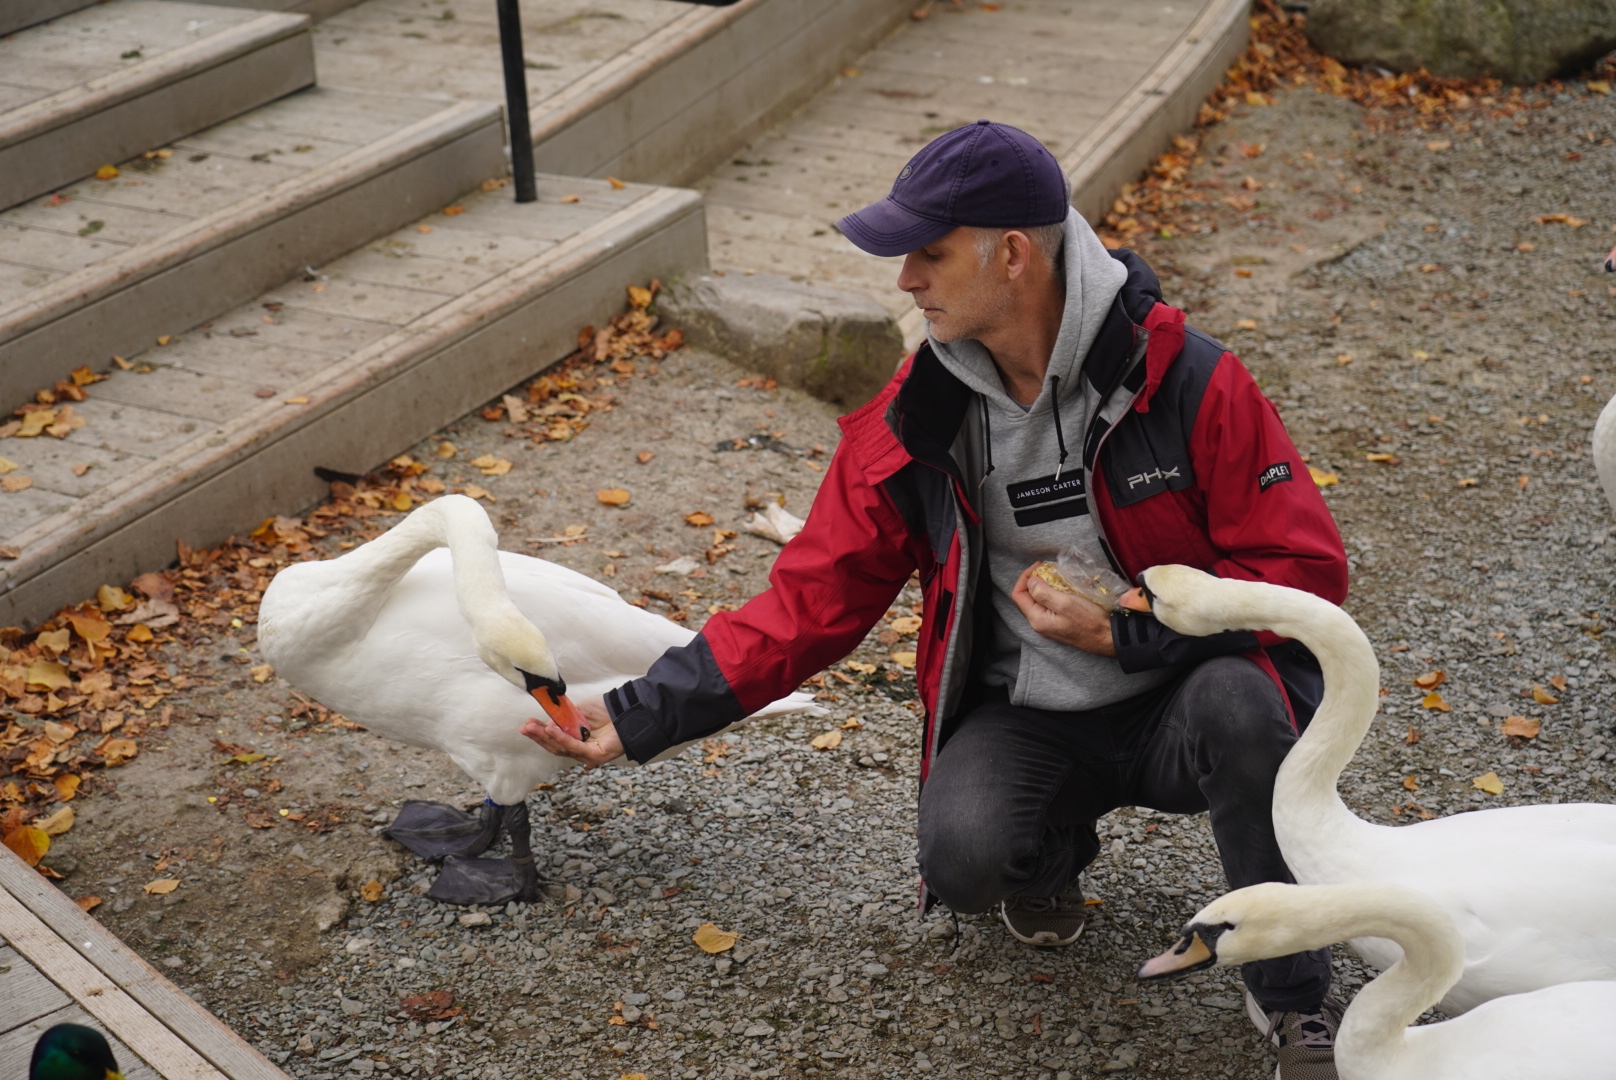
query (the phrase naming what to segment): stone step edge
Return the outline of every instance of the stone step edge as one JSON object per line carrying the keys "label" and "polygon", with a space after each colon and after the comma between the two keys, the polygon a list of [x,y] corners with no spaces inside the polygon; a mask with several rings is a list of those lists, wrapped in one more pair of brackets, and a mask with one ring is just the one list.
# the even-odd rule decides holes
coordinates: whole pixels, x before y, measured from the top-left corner
{"label": "stone step edge", "polygon": [[1202,105],[1246,46],[1250,30],[1250,0],[1210,0],[1194,21],[1104,117],[1059,160],[1071,184],[1073,206],[1091,223],[1101,222],[1123,184],[1136,178],[1170,145],[1173,136],[1192,128]]}
{"label": "stone step edge", "polygon": [[[701,210],[701,195],[685,189],[659,188],[525,262],[415,320],[331,367],[287,389],[283,395],[195,438],[147,464],[107,490],[33,526],[11,540],[22,557],[0,565],[0,609],[11,607],[4,599],[66,559],[162,507],[175,491],[196,487],[242,463],[268,446],[332,416],[360,397],[519,309],[537,292],[546,291],[612,257],[624,234],[641,230],[648,219],[667,222]],[[307,405],[288,406],[284,398],[308,397]],[[484,388],[491,397],[510,383]]]}
{"label": "stone step edge", "polygon": [[465,102],[453,105],[295,177],[186,224],[165,235],[134,247],[0,305],[0,343],[13,340],[173,267],[246,236],[268,224],[312,206],[381,175],[414,158],[427,154],[489,123],[502,121],[502,110],[496,104]]}
{"label": "stone step edge", "polygon": [[270,13],[151,58],[0,114],[0,150],[15,145],[106,110],[297,35],[309,32],[312,21],[306,14]]}

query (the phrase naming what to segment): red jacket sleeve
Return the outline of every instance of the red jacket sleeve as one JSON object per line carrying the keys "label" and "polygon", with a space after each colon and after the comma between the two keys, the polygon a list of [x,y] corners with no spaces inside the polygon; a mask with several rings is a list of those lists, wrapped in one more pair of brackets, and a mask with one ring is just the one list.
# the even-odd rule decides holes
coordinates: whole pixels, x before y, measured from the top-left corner
{"label": "red jacket sleeve", "polygon": [[794,690],[806,678],[850,653],[888,608],[918,564],[905,523],[888,498],[866,480],[863,468],[845,443],[833,456],[802,532],[782,549],[770,573],[771,587],[734,612],[717,612],[688,646],[669,650],[646,675],[607,694],[607,705],[630,758],[643,762],[673,746],[713,733]]}

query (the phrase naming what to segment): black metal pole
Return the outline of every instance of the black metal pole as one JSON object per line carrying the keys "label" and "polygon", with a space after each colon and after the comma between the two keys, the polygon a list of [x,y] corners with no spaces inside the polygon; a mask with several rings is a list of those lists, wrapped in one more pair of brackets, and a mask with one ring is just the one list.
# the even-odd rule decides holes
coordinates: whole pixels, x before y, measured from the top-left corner
{"label": "black metal pole", "polygon": [[537,201],[528,102],[518,0],[496,0],[507,107],[507,124],[516,203],[525,203]]}

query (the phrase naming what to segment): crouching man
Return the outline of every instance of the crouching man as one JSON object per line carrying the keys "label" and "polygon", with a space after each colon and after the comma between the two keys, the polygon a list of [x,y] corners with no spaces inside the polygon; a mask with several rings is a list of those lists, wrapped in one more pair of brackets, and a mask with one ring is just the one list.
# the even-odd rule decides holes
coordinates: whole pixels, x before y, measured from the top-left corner
{"label": "crouching man", "polygon": [[[874,400],[840,421],[844,433],[801,534],[779,554],[768,590],[737,611],[715,614],[690,645],[671,650],[644,676],[580,707],[597,723],[588,742],[574,741],[546,720],[531,720],[523,731],[550,751],[598,765],[625,753],[637,762],[731,724],[852,651],[916,571],[925,592],[916,677],[926,716],[918,842],[926,899],[969,914],[998,908],[1009,933],[1033,946],[1070,946],[1085,925],[1079,873],[1098,855],[1097,818],[1131,804],[1173,813],[1207,812],[1230,887],[1291,879],[1275,841],[1270,812],[1274,774],[1322,692],[1317,665],[1300,644],[1242,631],[1195,639],[1175,634],[1147,614],[1105,610],[1032,574],[1035,565],[1073,547],[1131,579],[1148,566],[1180,562],[1224,576],[1290,585],[1339,603],[1346,593],[1346,557],[1331,517],[1275,410],[1237,359],[1161,300],[1158,278],[1135,253],[1107,250],[1069,203],[1065,178],[1049,151],[1020,130],[984,121],[940,136],[905,165],[887,198],[841,220],[840,231],[865,252],[905,258],[897,283],[924,312],[930,336]],[[1248,964],[1243,977],[1280,1044],[1280,1077],[1328,1080],[1339,1009],[1330,998],[1328,951]]]}

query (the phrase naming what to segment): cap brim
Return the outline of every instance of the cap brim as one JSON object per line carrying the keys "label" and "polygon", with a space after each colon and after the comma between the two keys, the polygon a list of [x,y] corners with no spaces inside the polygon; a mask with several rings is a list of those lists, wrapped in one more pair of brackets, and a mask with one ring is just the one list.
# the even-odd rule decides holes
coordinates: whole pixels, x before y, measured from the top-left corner
{"label": "cap brim", "polygon": [[953,231],[957,225],[914,213],[887,197],[839,220],[836,224],[839,231],[857,247],[874,255],[888,257],[904,255],[932,243]]}

